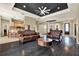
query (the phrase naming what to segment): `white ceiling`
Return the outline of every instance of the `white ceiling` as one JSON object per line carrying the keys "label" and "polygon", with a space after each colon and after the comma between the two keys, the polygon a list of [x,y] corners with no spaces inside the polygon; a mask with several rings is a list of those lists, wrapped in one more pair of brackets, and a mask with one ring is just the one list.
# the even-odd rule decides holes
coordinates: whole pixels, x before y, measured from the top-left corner
{"label": "white ceiling", "polygon": [[20,19],[23,20],[24,19],[24,15],[23,15],[19,12],[12,10],[14,5],[14,3],[0,3],[0,16],[4,17],[3,18],[8,20],[12,18],[16,19]]}
{"label": "white ceiling", "polygon": [[41,17],[38,16],[25,11],[15,8],[13,10],[13,7],[15,3],[0,3],[0,15],[5,18],[7,19],[16,18],[14,19],[19,19],[23,20],[24,18],[24,16],[29,17],[35,18],[36,20],[41,21],[55,20],[60,21],[65,20],[74,19],[78,17],[79,11],[79,4],[77,3],[68,3],[68,9],[54,13],[52,13],[52,14]]}

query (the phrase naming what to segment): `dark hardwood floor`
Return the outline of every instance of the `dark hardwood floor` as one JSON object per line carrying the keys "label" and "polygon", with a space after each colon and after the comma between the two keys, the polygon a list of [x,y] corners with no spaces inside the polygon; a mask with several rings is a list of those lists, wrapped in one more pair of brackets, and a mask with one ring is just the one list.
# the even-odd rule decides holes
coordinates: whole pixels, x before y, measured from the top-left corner
{"label": "dark hardwood floor", "polygon": [[67,39],[70,40],[66,42],[65,40],[66,40],[63,36],[62,42],[57,44],[56,43],[55,41],[52,42],[52,46],[50,47],[44,47],[38,46],[36,41],[27,42],[23,44],[17,41],[18,42],[14,42],[3,44],[0,45],[0,56],[78,56],[79,54],[79,46],[77,43],[76,45],[76,40],[71,38]]}

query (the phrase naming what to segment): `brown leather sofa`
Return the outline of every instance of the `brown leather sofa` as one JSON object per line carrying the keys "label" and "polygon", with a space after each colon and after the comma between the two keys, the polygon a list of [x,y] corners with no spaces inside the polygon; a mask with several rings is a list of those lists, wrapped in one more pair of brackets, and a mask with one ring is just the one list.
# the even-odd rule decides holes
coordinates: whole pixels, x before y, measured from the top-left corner
{"label": "brown leather sofa", "polygon": [[39,34],[34,31],[30,30],[25,30],[23,31],[18,31],[20,41],[23,42],[35,40],[40,37]]}
{"label": "brown leather sofa", "polygon": [[62,30],[54,30],[50,31],[47,35],[48,38],[52,38],[51,39],[60,41],[60,37],[62,36]]}

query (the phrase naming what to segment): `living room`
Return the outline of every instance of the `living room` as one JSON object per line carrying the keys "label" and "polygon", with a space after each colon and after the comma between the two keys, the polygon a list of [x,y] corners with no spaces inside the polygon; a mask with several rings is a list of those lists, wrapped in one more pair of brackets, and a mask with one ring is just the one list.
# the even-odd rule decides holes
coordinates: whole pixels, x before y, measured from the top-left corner
{"label": "living room", "polygon": [[[60,47],[63,40],[64,37],[65,41],[64,42],[68,41],[66,42],[69,44],[70,44],[71,49],[66,48],[68,47],[63,47],[64,50],[63,51],[59,50],[61,51],[61,55],[73,55],[79,55],[78,53],[74,53],[76,52],[78,52],[77,48],[79,48],[78,47],[77,45],[79,44],[79,16],[78,18],[79,12],[78,13],[79,7],[78,9],[79,5],[78,3],[35,3],[37,4],[33,3],[0,3],[0,10],[1,8],[0,13],[0,41],[1,51],[0,49],[1,54],[0,55],[38,55],[43,55],[44,50],[47,51],[44,55],[60,55],[60,53],[53,54],[53,52],[55,53],[54,51],[58,52],[54,49],[60,49],[59,48]],[[47,39],[46,38],[54,40],[53,44],[51,45],[54,45],[53,47],[49,46],[50,44],[51,46],[50,42],[43,42],[43,39]],[[71,37],[74,38],[67,41],[66,37],[66,35],[68,39],[68,37]],[[72,48],[74,44],[75,43],[76,48]],[[36,54],[33,54],[33,52],[34,50],[35,51],[35,49],[37,50],[35,53]],[[13,50],[16,50],[17,52],[17,54],[14,53]],[[29,49],[30,51],[33,47],[34,49],[33,51],[31,51],[30,53]],[[70,51],[70,52],[62,54],[64,53],[62,52],[67,52],[65,51]],[[72,54],[71,50],[72,51],[74,49],[74,52],[73,54]],[[74,42],[73,44],[71,41],[75,41]],[[42,51],[40,52],[37,53],[38,50],[39,51]],[[43,47],[38,47],[40,46],[45,46]],[[42,36],[42,40],[40,39]],[[21,48],[23,50],[19,50]],[[59,46],[58,48],[57,48],[57,46]],[[28,49],[25,48],[28,47]],[[8,50],[11,49],[11,51]],[[64,43],[62,44],[65,45]],[[41,48],[42,50],[39,49]],[[51,49],[51,52],[48,51],[50,51]],[[52,7],[53,5],[53,9]],[[56,45],[56,47],[54,46]],[[5,50],[4,48],[5,46]],[[54,11],[51,11],[52,10]],[[19,46],[20,44],[20,47]],[[36,46],[37,45],[39,46]],[[18,49],[17,48],[18,46]],[[50,50],[49,49],[50,47]],[[27,53],[29,54],[26,54]],[[71,54],[68,54],[69,53]]]}

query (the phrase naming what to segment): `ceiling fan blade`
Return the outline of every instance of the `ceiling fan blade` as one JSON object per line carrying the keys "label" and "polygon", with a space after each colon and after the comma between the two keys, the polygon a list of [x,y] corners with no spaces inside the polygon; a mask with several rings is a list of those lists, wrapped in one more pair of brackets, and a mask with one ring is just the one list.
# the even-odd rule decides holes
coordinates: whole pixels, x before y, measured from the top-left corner
{"label": "ceiling fan blade", "polygon": [[39,11],[37,12],[35,13],[38,14],[41,12]]}
{"label": "ceiling fan blade", "polygon": [[36,12],[36,14],[39,14],[41,12]]}
{"label": "ceiling fan blade", "polygon": [[44,10],[47,11],[52,11],[50,9],[46,9],[48,10]]}
{"label": "ceiling fan blade", "polygon": [[42,14],[45,15],[45,13]]}
{"label": "ceiling fan blade", "polygon": [[40,10],[36,10],[34,11],[38,11]]}
{"label": "ceiling fan blade", "polygon": [[46,7],[42,10],[46,10],[48,8]]}
{"label": "ceiling fan blade", "polygon": [[39,7],[38,8],[41,12],[42,9]]}
{"label": "ceiling fan blade", "polygon": [[41,12],[39,15],[43,15]]}
{"label": "ceiling fan blade", "polygon": [[45,13],[49,14],[50,13],[46,11]]}

